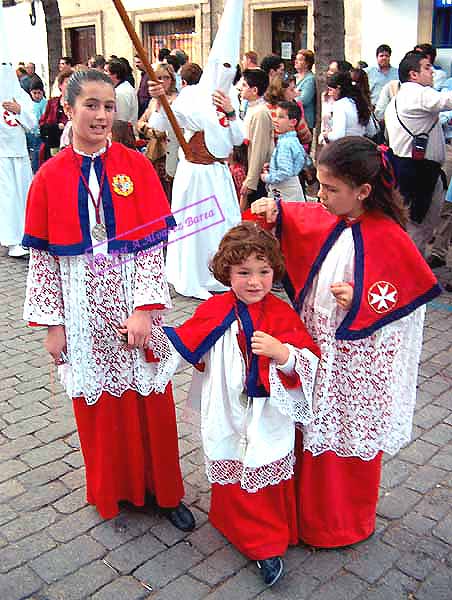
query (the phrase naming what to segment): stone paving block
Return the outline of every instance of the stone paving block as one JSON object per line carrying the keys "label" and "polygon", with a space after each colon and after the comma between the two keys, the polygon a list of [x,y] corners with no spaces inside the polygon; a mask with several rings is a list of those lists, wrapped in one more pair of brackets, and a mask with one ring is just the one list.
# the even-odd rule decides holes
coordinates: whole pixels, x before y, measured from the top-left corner
{"label": "stone paving block", "polygon": [[[381,590],[387,591],[390,590],[390,594],[387,600],[391,600],[393,598],[398,600],[405,599],[410,600],[410,596],[416,590],[419,584],[415,579],[409,577],[396,568],[394,568],[387,572],[373,587],[377,588],[376,591]],[[381,593],[375,593],[375,597],[369,594],[370,598],[386,600],[385,596]],[[360,600],[367,600],[366,591],[360,596]]]}
{"label": "stone paving block", "polygon": [[309,598],[312,600],[351,600],[358,597],[365,588],[365,584],[359,579],[352,574],[348,573],[343,574],[339,573],[331,580],[317,588]]}
{"label": "stone paving block", "polygon": [[14,501],[15,509],[19,511],[28,511],[35,510],[47,505],[51,504],[69,492],[64,485],[57,481],[38,487],[30,489]]}
{"label": "stone paving block", "polygon": [[345,568],[367,582],[373,584],[387,571],[391,568],[400,555],[399,551],[388,545],[375,540],[372,544],[369,543],[365,552],[361,551],[358,555],[352,556],[348,561]]}
{"label": "stone paving block", "polygon": [[42,403],[37,401],[31,403],[20,409],[9,412],[4,414],[3,417],[9,424],[17,423],[26,419],[37,416],[45,414],[49,411],[49,407]]}
{"label": "stone paving block", "polygon": [[51,507],[45,507],[40,510],[29,513],[23,513],[14,520],[5,525],[0,528],[0,534],[5,537],[8,541],[16,541],[29,535],[44,529],[56,521],[57,515],[56,511]]}
{"label": "stone paving block", "polygon": [[199,564],[191,569],[191,574],[198,579],[206,583],[211,587],[215,586],[236,573],[248,563],[247,558],[230,545],[217,551]]}
{"label": "stone paving block", "polygon": [[248,600],[257,596],[266,587],[259,574],[257,566],[254,565],[243,569],[233,577],[228,580],[207,596],[208,600]]}
{"label": "stone paving block", "polygon": [[434,399],[434,404],[437,405],[444,407],[450,410],[452,410],[452,391],[450,390],[442,394],[438,397]]}
{"label": "stone paving block", "polygon": [[112,551],[105,557],[105,561],[111,565],[115,569],[122,574],[129,574],[138,567],[159,553],[167,550],[167,547],[149,533],[147,533],[126,543]]}
{"label": "stone paving block", "polygon": [[429,429],[441,422],[449,413],[448,409],[430,404],[422,409],[416,412],[413,422],[424,429]]}
{"label": "stone paving block", "polygon": [[403,487],[398,487],[385,493],[378,503],[377,510],[378,515],[390,519],[400,518],[415,506],[422,498],[421,494]]}
{"label": "stone paving block", "polygon": [[152,559],[148,561],[134,572],[134,576],[139,580],[150,586],[154,589],[161,588],[168,584],[172,580],[185,573],[203,559],[203,555],[183,541],[165,551],[159,554]]}
{"label": "stone paving block", "polygon": [[452,545],[452,511],[442,520],[439,523],[432,531],[433,535],[450,545]]}
{"label": "stone paving block", "polygon": [[395,458],[385,463],[382,470],[381,486],[384,488],[393,488],[404,482],[417,468],[415,465]]}
{"label": "stone paving block", "polygon": [[3,600],[22,600],[23,598],[27,598],[32,594],[36,592],[42,587],[43,583],[28,567],[23,567],[10,572],[6,575],[0,575],[0,598]]}
{"label": "stone paving block", "polygon": [[11,425],[3,429],[3,434],[11,439],[15,439],[28,434],[34,433],[41,429],[45,428],[49,423],[47,419],[41,416],[37,416]]}
{"label": "stone paving block", "polygon": [[287,573],[286,571],[274,587],[267,588],[257,596],[257,600],[309,600],[313,591],[319,586],[319,580],[301,571]]}
{"label": "stone paving block", "polygon": [[28,469],[28,466],[22,462],[18,460],[12,459],[1,464],[0,471],[0,483],[18,475],[22,473]]}
{"label": "stone paving block", "polygon": [[436,521],[425,516],[418,512],[414,511],[406,515],[401,522],[403,526],[408,528],[410,530],[419,535],[424,535],[430,532],[434,526]]}
{"label": "stone paving block", "polygon": [[154,596],[153,594],[153,600],[179,600],[182,598],[186,598],[192,600],[199,600],[206,597],[210,590],[208,586],[186,575],[184,575],[169,584]]}
{"label": "stone paving block", "polygon": [[58,423],[54,423],[45,428],[41,429],[36,433],[36,437],[46,444],[57,439],[66,437],[74,432],[76,428],[75,422],[73,418],[68,417],[66,421]]}
{"label": "stone paving block", "polygon": [[16,479],[10,479],[0,484],[0,502],[4,502],[9,500],[23,493],[25,489]]}
{"label": "stone paving block", "polygon": [[440,446],[447,444],[452,440],[452,426],[445,424],[438,424],[430,430],[422,435],[422,439],[433,444]]}
{"label": "stone paving block", "polygon": [[150,590],[142,585],[142,584],[132,577],[120,577],[100,590],[91,597],[91,600],[143,600],[149,597]]}
{"label": "stone paving block", "polygon": [[94,506],[86,506],[86,507],[66,517],[61,519],[55,524],[48,529],[48,534],[58,542],[67,542],[83,533],[85,533],[103,521]]}
{"label": "stone paving block", "polygon": [[431,460],[430,463],[433,466],[437,467],[446,471],[451,472],[452,470],[452,448],[450,445],[442,448],[440,450]]}
{"label": "stone paving block", "polygon": [[22,460],[29,464],[33,468],[56,460],[63,457],[70,452],[70,449],[61,439],[32,450],[26,453],[22,456]]}
{"label": "stone paving block", "polygon": [[397,568],[407,575],[421,581],[425,579],[428,575],[436,569],[438,565],[438,561],[434,560],[425,552],[415,550],[415,551],[403,554],[396,564],[397,564]]}
{"label": "stone paving block", "polygon": [[414,549],[419,542],[420,538],[408,529],[401,526],[399,521],[397,521],[385,531],[382,537],[383,542],[392,546],[400,551],[408,551]]}
{"label": "stone paving block", "polygon": [[429,461],[432,457],[438,450],[436,446],[421,440],[416,440],[415,442],[404,448],[398,453],[398,458],[401,460],[406,460],[415,464],[422,465]]}
{"label": "stone paving block", "polygon": [[421,503],[417,506],[416,510],[426,517],[436,520],[442,519],[450,510],[450,492],[444,488],[436,488],[425,496]]}
{"label": "stone paving block", "polygon": [[0,462],[2,462],[15,457],[21,455],[26,451],[36,447],[41,444],[35,437],[31,435],[27,435],[5,444],[0,447]]}
{"label": "stone paving block", "polygon": [[437,484],[443,480],[446,474],[444,470],[428,465],[424,465],[416,470],[416,471],[405,483],[406,487],[424,494],[431,489]]}
{"label": "stone paving block", "polygon": [[69,445],[74,448],[80,449],[80,442],[79,437],[77,432],[75,431],[72,435],[65,439],[65,442]]}
{"label": "stone paving block", "polygon": [[420,587],[416,593],[416,600],[450,600],[452,587],[452,570],[442,567],[430,575]]}
{"label": "stone paving block", "polygon": [[192,533],[191,533],[187,539],[189,543],[203,554],[207,556],[226,545],[229,542],[209,523],[207,523],[198,528]]}
{"label": "stone paving block", "polygon": [[[317,549],[319,550],[310,551],[307,557],[303,562],[301,568],[303,572],[314,577],[320,581],[325,581],[331,578],[336,573],[342,569],[345,563],[354,552],[350,549]],[[297,549],[295,548],[295,553]]]}
{"label": "stone paving block", "polygon": [[439,539],[436,537],[433,536],[429,537],[425,537],[421,538],[415,550],[417,550],[426,554],[432,558],[436,560],[443,561],[448,558],[452,558],[452,552],[451,554],[450,544]]}
{"label": "stone paving block", "polygon": [[8,545],[0,550],[0,572],[7,572],[24,563],[26,563],[45,552],[55,548],[56,544],[52,539],[43,532],[39,532]]}
{"label": "stone paving block", "polygon": [[93,529],[90,533],[90,535],[108,549],[111,550],[148,531],[154,522],[154,518],[143,513],[124,513],[115,518],[104,522]]}
{"label": "stone paving block", "polygon": [[52,583],[88,564],[97,559],[101,558],[105,553],[105,549],[99,544],[88,536],[84,535],[77,538],[66,544],[61,544],[56,548],[40,556],[29,563],[29,565],[42,579],[48,583]]}
{"label": "stone paving block", "polygon": [[14,519],[17,515],[17,513],[9,506],[5,504],[1,504],[0,507],[0,526]]}
{"label": "stone paving block", "polygon": [[46,597],[49,600],[81,600],[87,598],[91,598],[93,593],[112,581],[115,577],[116,573],[101,561],[96,561],[84,567],[74,573],[66,577],[59,582],[50,586],[46,591]]}
{"label": "stone paving block", "polygon": [[73,468],[79,468],[83,466],[84,466],[83,456],[82,455],[80,451],[74,451],[76,452],[72,452],[64,457],[64,461],[68,464]]}
{"label": "stone paving block", "polygon": [[85,485],[85,468],[78,468],[80,469],[73,470],[69,472],[60,478],[62,483],[71,490],[75,490]]}
{"label": "stone paving block", "polygon": [[70,493],[60,500],[54,503],[54,508],[60,512],[64,514],[69,514],[74,512],[82,508],[87,505],[86,498],[86,490],[84,486]]}
{"label": "stone paving block", "polygon": [[69,468],[63,461],[55,461],[54,462],[29,470],[21,475],[17,478],[24,486],[31,487],[40,486],[57,479],[67,472]]}

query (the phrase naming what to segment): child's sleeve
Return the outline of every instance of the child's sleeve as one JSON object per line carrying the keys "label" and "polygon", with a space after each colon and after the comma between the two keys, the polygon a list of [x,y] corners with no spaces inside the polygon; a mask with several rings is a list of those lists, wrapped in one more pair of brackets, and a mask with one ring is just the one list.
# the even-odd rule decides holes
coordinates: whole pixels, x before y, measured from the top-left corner
{"label": "child's sleeve", "polygon": [[30,258],[23,317],[31,325],[40,325],[44,326],[57,325],[64,325],[64,309],[59,262],[58,258],[51,255],[46,251],[30,248]]}

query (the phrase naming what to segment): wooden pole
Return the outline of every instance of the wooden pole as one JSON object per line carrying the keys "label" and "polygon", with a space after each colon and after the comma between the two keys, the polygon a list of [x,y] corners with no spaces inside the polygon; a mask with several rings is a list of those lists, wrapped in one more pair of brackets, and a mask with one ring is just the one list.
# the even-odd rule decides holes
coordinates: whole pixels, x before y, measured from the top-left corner
{"label": "wooden pole", "polygon": [[[135,30],[123,5],[121,0],[113,0],[113,3],[126,29],[138,55],[141,60],[150,79],[156,83],[160,83],[157,78],[143,46]],[[190,160],[192,156],[191,150],[183,135],[182,129],[180,127],[170,106],[166,96],[160,96],[159,99],[167,115],[169,121],[173,129],[177,139],[187,159]]]}

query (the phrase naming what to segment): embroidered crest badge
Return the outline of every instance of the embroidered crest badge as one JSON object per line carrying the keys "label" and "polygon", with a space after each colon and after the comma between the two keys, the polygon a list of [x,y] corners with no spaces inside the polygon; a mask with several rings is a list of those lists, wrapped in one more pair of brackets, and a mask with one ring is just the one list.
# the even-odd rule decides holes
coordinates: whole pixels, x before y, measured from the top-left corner
{"label": "embroidered crest badge", "polygon": [[121,174],[113,176],[112,185],[114,191],[119,195],[124,196],[128,196],[133,193],[134,189],[134,185],[132,179],[128,175]]}
{"label": "embroidered crest badge", "polygon": [[370,286],[368,293],[368,300],[369,304],[374,311],[381,314],[391,311],[396,305],[398,297],[398,292],[394,285],[385,281],[379,281]]}
{"label": "embroidered crest badge", "polygon": [[14,114],[6,110],[4,110],[3,114],[3,118],[7,126],[15,127],[19,125],[19,124]]}

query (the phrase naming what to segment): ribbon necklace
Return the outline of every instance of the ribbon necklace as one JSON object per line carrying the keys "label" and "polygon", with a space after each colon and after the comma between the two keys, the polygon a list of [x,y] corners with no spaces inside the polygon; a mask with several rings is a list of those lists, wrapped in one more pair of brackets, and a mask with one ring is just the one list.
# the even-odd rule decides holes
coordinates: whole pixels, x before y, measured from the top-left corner
{"label": "ribbon necklace", "polygon": [[[72,147],[73,156],[78,168],[82,182],[90,198],[95,211],[95,216],[96,222],[91,231],[91,235],[96,241],[101,242],[107,238],[107,233],[105,224],[101,222],[100,210],[102,195],[106,172],[106,163],[108,148],[108,146],[101,158],[102,166],[101,176],[99,186],[99,192],[96,200],[93,195],[88,182],[83,172],[82,167],[77,157],[75,150]],[[90,157],[92,162],[94,160]],[[83,164],[83,157],[82,162]]]}

